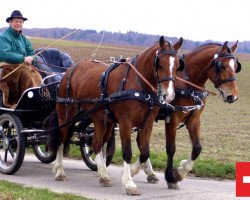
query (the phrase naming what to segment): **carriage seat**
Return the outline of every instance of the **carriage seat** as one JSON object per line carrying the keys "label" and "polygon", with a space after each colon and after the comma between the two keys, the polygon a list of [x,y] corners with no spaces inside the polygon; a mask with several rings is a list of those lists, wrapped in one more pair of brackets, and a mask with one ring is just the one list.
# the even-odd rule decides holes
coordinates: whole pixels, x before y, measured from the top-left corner
{"label": "carriage seat", "polygon": [[[35,50],[34,54],[37,54],[38,52],[42,52],[36,56],[36,60],[37,60],[36,66],[43,71],[53,72],[60,73],[64,72],[70,67],[74,64],[74,63],[71,57],[66,53],[59,50],[55,48],[48,48],[44,50],[44,48],[40,48]],[[44,78],[43,74],[42,75]]]}

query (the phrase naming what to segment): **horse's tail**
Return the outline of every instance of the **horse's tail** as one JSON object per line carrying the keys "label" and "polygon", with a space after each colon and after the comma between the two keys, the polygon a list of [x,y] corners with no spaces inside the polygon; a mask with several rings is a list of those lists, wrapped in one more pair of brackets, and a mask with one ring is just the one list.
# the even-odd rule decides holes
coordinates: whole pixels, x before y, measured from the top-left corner
{"label": "horse's tail", "polygon": [[45,120],[44,126],[45,130],[48,130],[47,135],[47,145],[50,151],[55,152],[57,152],[58,148],[62,141],[61,140],[59,129],[55,127],[58,127],[58,116],[56,110],[53,110],[51,113]]}

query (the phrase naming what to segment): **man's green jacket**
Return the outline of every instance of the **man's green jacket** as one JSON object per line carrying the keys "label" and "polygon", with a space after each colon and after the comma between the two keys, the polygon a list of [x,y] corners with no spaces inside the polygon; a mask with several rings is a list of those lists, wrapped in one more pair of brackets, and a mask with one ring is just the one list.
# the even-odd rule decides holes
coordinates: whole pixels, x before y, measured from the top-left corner
{"label": "man's green jacket", "polygon": [[20,63],[24,61],[24,57],[33,55],[34,51],[31,44],[27,38],[21,33],[19,33],[15,31],[10,27],[2,33],[0,35],[0,62],[16,63]]}

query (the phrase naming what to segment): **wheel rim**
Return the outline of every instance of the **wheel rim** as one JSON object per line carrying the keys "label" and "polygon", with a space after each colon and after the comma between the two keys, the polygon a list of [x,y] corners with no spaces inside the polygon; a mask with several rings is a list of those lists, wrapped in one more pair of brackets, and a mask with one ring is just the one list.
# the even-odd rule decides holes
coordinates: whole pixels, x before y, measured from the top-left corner
{"label": "wheel rim", "polygon": [[84,144],[83,151],[85,155],[85,156],[89,161],[91,163],[95,165],[96,164],[94,160],[95,159],[95,155],[93,149],[91,148],[86,144]]}
{"label": "wheel rim", "polygon": [[4,169],[8,169],[9,168],[15,163],[16,157],[18,153],[18,141],[19,139],[17,134],[16,133],[16,128],[14,124],[10,121],[8,120],[4,120],[0,122],[1,131],[0,146],[0,167]]}
{"label": "wheel rim", "polygon": [[36,151],[39,155],[40,156],[44,158],[46,158],[52,155],[52,152],[48,150],[47,146],[45,145],[36,145],[35,147]]}

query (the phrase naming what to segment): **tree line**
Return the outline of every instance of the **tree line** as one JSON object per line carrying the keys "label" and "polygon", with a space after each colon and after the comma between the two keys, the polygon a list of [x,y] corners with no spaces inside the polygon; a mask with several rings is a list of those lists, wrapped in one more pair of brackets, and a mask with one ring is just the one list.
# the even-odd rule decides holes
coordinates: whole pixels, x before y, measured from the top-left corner
{"label": "tree line", "polygon": [[[150,46],[158,41],[160,35],[152,35],[146,34],[130,31],[126,33],[116,32],[112,32],[104,31],[106,32],[101,31],[99,32],[95,30],[80,30],[75,33],[71,35],[66,39],[71,40],[78,41],[95,42],[99,43],[102,39],[103,44],[104,43],[120,45],[143,46]],[[25,35],[34,37],[51,38],[57,39],[61,38],[67,34],[72,32],[75,29],[63,28],[48,28],[44,29],[38,28],[33,28],[31,29],[24,29],[23,31]],[[186,50],[190,50],[204,43],[212,42],[217,42],[211,40],[203,41],[196,41],[188,40],[184,38],[184,42],[182,48]],[[239,43],[237,52],[246,53],[250,53],[250,41],[245,41]],[[168,41],[175,42],[180,38],[174,37],[169,37],[165,36]],[[4,31],[7,28],[0,28],[0,32]],[[236,41],[232,41],[233,44]],[[226,41],[221,41],[224,42]]]}

